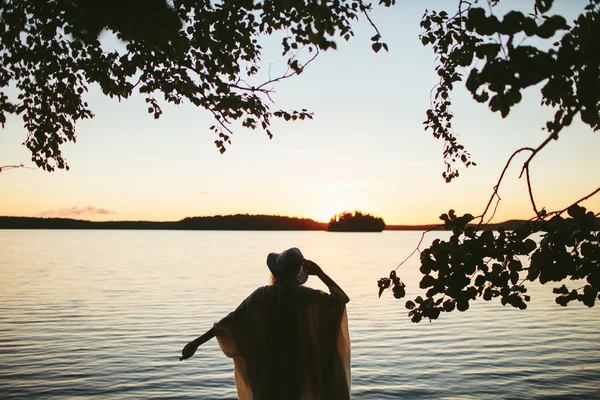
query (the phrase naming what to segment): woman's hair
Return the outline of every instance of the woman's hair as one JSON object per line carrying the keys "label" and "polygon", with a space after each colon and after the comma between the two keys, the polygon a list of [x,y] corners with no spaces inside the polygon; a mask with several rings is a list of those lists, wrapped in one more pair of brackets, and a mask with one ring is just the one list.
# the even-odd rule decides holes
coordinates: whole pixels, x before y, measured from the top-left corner
{"label": "woman's hair", "polygon": [[[296,287],[300,285],[297,280],[293,279],[278,280],[272,273],[270,279],[270,284],[277,287],[272,289],[277,293],[276,300],[271,302],[266,308],[267,322],[266,334],[268,343],[273,344],[267,347],[267,352],[263,361],[265,374],[263,378],[267,380],[265,398],[274,399],[299,400],[302,394],[302,383],[304,379],[305,361],[299,347],[300,343],[298,324],[298,300]],[[293,397],[289,398],[292,393]]]}
{"label": "woman's hair", "polygon": [[276,277],[271,273],[270,272],[269,281],[269,285],[271,285],[272,286],[277,284],[278,282]]}

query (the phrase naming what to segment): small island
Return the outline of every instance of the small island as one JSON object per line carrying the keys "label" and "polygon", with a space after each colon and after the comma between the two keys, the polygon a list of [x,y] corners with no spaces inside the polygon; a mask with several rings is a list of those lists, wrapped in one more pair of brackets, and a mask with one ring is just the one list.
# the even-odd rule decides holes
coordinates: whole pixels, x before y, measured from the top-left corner
{"label": "small island", "polygon": [[382,218],[374,216],[370,214],[364,214],[358,210],[351,213],[346,212],[333,216],[330,220],[326,231],[337,232],[381,232],[386,228],[386,224]]}

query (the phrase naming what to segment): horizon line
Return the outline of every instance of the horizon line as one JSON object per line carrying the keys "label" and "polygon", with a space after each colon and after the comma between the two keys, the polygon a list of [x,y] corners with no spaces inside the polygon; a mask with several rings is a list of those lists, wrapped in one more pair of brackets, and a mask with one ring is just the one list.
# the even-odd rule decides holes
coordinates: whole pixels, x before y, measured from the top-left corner
{"label": "horizon line", "polygon": [[[178,223],[190,218],[205,218],[228,217],[238,216],[261,217],[269,217],[293,219],[304,220],[308,220],[320,224],[328,224],[329,222],[321,221],[311,218],[305,217],[271,214],[259,214],[238,213],[234,214],[225,214],[205,215],[189,216],[176,220],[95,220],[66,217],[61,217],[15,216],[0,215],[0,219],[6,218],[17,219],[59,220],[65,220],[104,224],[102,223]],[[444,223],[440,221],[441,222],[430,223],[410,224],[400,223],[390,224],[386,223],[386,228],[391,227],[426,227],[428,228],[438,226],[443,227]],[[487,225],[500,225],[515,221],[527,221],[523,219],[513,218],[504,221],[488,223]]]}

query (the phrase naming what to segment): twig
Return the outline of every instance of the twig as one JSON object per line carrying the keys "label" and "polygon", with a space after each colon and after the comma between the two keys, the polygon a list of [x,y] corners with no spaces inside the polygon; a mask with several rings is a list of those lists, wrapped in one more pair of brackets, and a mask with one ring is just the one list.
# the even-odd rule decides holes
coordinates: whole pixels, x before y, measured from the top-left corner
{"label": "twig", "polygon": [[227,128],[226,123],[229,124],[230,122],[225,119],[224,120],[223,122],[222,118],[223,118],[221,114],[218,113],[212,109],[209,109],[209,110],[213,115],[216,120],[219,124],[223,128],[231,135],[233,135],[233,131],[228,127]]}
{"label": "twig", "polygon": [[[556,211],[548,213],[548,215],[559,215],[565,212],[570,208],[590,198],[599,192],[600,192],[600,187],[598,187],[598,188],[589,194],[583,197],[567,207],[559,211]],[[600,214],[599,212],[596,216]]]}
{"label": "twig", "polygon": [[381,39],[381,35],[377,27],[371,19],[367,11],[367,10],[366,6],[365,8],[360,7],[362,8],[362,11],[366,18],[377,34]]}
{"label": "twig", "polygon": [[521,178],[523,174],[528,168],[529,164],[531,161],[539,151],[545,147],[549,142],[555,138],[555,134],[553,133],[552,133],[535,149],[532,150],[532,153],[528,159],[527,159],[523,165],[519,178]]}
{"label": "twig", "polygon": [[[437,88],[441,86],[441,83],[437,83],[439,84],[434,85],[431,89],[429,94],[430,102],[430,108],[434,109],[434,102],[433,93]],[[437,99],[438,98],[434,99],[437,100]],[[441,80],[439,81],[441,82]]]}
{"label": "twig", "polygon": [[[459,2],[458,9],[457,13],[451,18],[450,17],[449,21],[456,19],[458,16],[462,16],[462,15],[465,11],[469,11],[473,4],[468,1],[464,0],[460,0]],[[466,10],[463,10],[462,8],[463,4],[466,4],[467,6]]]}
{"label": "twig", "polygon": [[[499,40],[500,47],[505,58],[508,58],[506,50],[502,41],[502,38],[500,32],[497,32],[498,42]],[[487,1],[489,10],[491,15],[493,16],[493,12],[492,7],[490,0]]]}
{"label": "twig", "polygon": [[18,165],[10,165],[0,166],[0,173],[6,170],[13,169],[21,168],[35,170],[35,168],[30,167],[26,166],[22,163]]}
{"label": "twig", "polygon": [[[494,191],[484,211],[481,215],[481,218],[476,230],[479,230],[483,222],[483,220],[495,196],[499,197],[498,192],[500,185],[507,170],[514,157],[518,154],[523,151],[536,151],[532,148],[528,147],[524,147],[515,151],[511,156],[507,162],[501,174],[497,183],[494,187]],[[497,209],[497,204],[496,207]]]}
{"label": "twig", "polygon": [[[543,219],[538,215],[535,216],[531,218],[522,225],[515,229],[513,232],[514,235],[519,235],[523,230],[525,237],[532,233],[529,229],[532,225],[534,223]],[[545,218],[552,215],[559,215],[567,211],[571,207],[578,204],[583,201],[588,199],[600,192],[600,187],[595,190],[589,194],[583,197],[567,207],[561,210],[550,212],[546,214]],[[596,217],[600,216],[600,212],[594,215]]]}
{"label": "twig", "polygon": [[498,193],[496,193],[497,200],[492,215],[484,225],[488,225],[491,222],[495,215],[499,204],[501,200],[501,199]]}
{"label": "twig", "polygon": [[419,249],[424,239],[425,235],[431,231],[441,227],[443,227],[443,225],[437,225],[423,232],[419,241],[416,247],[411,253],[411,254],[404,259],[394,270],[395,271],[399,268],[415,254]]}
{"label": "twig", "polygon": [[[256,90],[261,91],[261,89],[265,86],[288,78],[298,74],[294,71],[290,73],[287,73],[277,78],[271,79],[263,83],[257,87],[256,86]],[[299,68],[303,70],[319,55],[319,51],[318,47],[316,48],[315,49],[315,54],[305,63]]]}
{"label": "twig", "polygon": [[[540,151],[552,140],[558,140],[558,135],[565,125],[561,123],[558,128],[551,133],[538,147],[533,150],[530,156],[523,165],[519,178],[523,175],[523,174],[528,168],[531,161],[536,155]],[[575,114],[579,111],[581,107],[578,107],[571,109],[563,119],[563,121],[567,120],[568,121],[572,120]]]}
{"label": "twig", "polygon": [[535,215],[540,215],[540,214],[537,209],[534,199],[531,184],[530,178],[529,167],[527,167],[526,170],[526,177],[529,195],[532,206],[535,213]]}
{"label": "twig", "polygon": [[523,232],[523,236],[522,237],[524,238],[530,235],[530,234],[534,232],[530,230],[531,226],[536,222],[540,220],[540,219],[539,215],[535,215],[537,216],[531,218],[523,224],[518,227],[512,231],[512,235],[518,238],[522,231]]}

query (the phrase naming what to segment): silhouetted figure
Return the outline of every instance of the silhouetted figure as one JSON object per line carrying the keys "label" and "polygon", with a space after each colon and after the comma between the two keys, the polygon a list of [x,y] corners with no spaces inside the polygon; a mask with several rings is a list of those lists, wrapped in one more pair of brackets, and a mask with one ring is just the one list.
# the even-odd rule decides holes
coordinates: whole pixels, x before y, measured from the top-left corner
{"label": "silhouetted figure", "polygon": [[[299,249],[291,248],[281,253],[270,253],[267,258],[267,264],[272,274],[272,285],[259,288],[241,303],[237,309],[218,322],[204,334],[186,345],[182,351],[181,360],[191,357],[200,345],[216,336],[222,351],[234,360],[235,378],[239,399],[310,400],[350,399],[350,343],[345,304],[350,300],[340,287],[314,262],[304,258]],[[311,274],[320,278],[330,290],[330,294],[302,286]]]}

